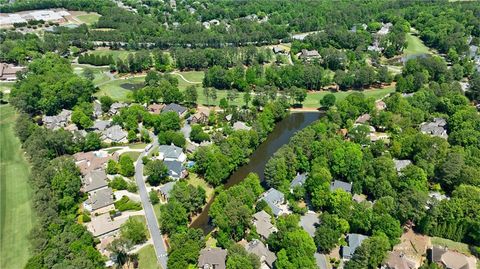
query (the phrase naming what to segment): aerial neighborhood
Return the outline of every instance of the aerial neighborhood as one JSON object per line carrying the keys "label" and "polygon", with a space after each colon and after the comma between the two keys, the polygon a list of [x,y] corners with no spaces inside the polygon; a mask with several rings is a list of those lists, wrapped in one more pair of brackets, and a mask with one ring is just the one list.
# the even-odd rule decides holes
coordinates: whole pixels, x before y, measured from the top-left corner
{"label": "aerial neighborhood", "polygon": [[480,28],[480,6],[477,1],[412,1],[390,0],[367,1],[173,0],[0,0],[0,268],[47,269],[51,268],[194,269],[480,269]]}

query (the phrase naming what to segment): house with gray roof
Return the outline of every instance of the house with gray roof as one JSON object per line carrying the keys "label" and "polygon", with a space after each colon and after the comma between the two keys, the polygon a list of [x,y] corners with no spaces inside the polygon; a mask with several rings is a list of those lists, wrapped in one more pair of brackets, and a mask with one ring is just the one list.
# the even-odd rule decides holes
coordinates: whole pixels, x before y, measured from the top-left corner
{"label": "house with gray roof", "polygon": [[160,145],[158,151],[159,149],[159,159],[166,161],[178,161],[183,163],[186,159],[186,155],[184,154],[183,149],[172,144],[170,145]]}
{"label": "house with gray roof", "polygon": [[299,56],[300,59],[306,60],[308,61],[313,59],[317,59],[321,57],[318,51],[316,50],[310,50],[302,49],[302,50]]}
{"label": "house with gray roof", "polygon": [[97,131],[104,131],[112,125],[112,121],[100,120],[96,120],[93,125],[90,129]]}
{"label": "house with gray roof", "polygon": [[169,176],[175,180],[177,180],[185,177],[186,175],[186,170],[182,162],[175,160],[165,160],[164,163],[166,166],[167,167]]}
{"label": "house with gray roof", "polygon": [[121,109],[128,106],[126,103],[118,102],[116,102],[111,105],[108,113],[111,115],[115,115],[120,112]]}
{"label": "house with gray roof", "polygon": [[277,217],[281,215],[286,212],[286,207],[284,195],[283,193],[273,188],[270,188],[270,189],[262,194],[260,200],[264,200],[267,204],[272,210],[273,214]]}
{"label": "house with gray roof", "polygon": [[122,129],[119,125],[114,125],[102,131],[102,135],[101,139],[108,143],[113,143],[111,142],[118,143],[124,143],[128,142],[127,137],[127,132]]}
{"label": "house with gray roof", "polygon": [[173,188],[176,183],[176,181],[171,181],[173,182],[168,182],[163,185],[159,188],[159,191],[162,196],[165,200],[168,200],[170,197],[170,192],[171,192]]}
{"label": "house with gray roof", "polygon": [[330,191],[332,191],[332,192],[338,189],[341,189],[345,191],[346,192],[351,193],[352,188],[352,184],[350,183],[345,182],[337,180],[334,180],[330,185]]}
{"label": "house with gray roof", "polygon": [[227,251],[223,249],[219,248],[205,248],[200,251],[200,253],[198,261],[198,268],[201,269],[226,269],[226,261]]}
{"label": "house with gray roof", "polygon": [[171,103],[167,105],[162,109],[162,113],[167,112],[175,112],[181,117],[183,117],[186,113],[188,109],[185,107],[175,103]]}
{"label": "house with gray roof", "polygon": [[271,216],[263,210],[258,212],[253,215],[253,224],[256,228],[257,233],[265,240],[269,237],[272,233],[277,231],[276,227],[271,223]]}
{"label": "house with gray roof", "polygon": [[302,186],[306,184],[305,183],[307,178],[307,173],[297,173],[297,174],[290,184],[290,191],[292,192],[294,188],[298,186]]}
{"label": "house with gray roof", "polygon": [[110,188],[103,188],[91,192],[89,193],[89,197],[84,203],[84,208],[91,212],[102,208],[113,204],[114,202],[112,189]]}
{"label": "house with gray roof", "polygon": [[82,178],[82,190],[85,192],[90,192],[107,186],[107,176],[104,170],[95,170],[89,172],[83,177]]}
{"label": "house with gray roof", "polygon": [[246,125],[246,123],[239,121],[238,121],[233,124],[233,128],[235,131],[242,130],[247,130],[245,131],[251,130],[251,127]]}
{"label": "house with gray roof", "polygon": [[285,49],[281,47],[277,46],[274,46],[272,49],[273,53],[276,54],[283,54],[285,53]]}
{"label": "house with gray roof", "polygon": [[98,117],[102,116],[103,112],[100,101],[98,100],[94,100],[93,105],[93,116],[96,118],[100,118]]}
{"label": "house with gray roof", "polygon": [[46,128],[56,130],[61,128],[65,128],[70,120],[71,119],[72,111],[63,109],[60,113],[54,116],[43,116],[42,119],[43,124]]}
{"label": "house with gray roof", "polygon": [[245,245],[245,248],[248,253],[251,253],[259,257],[260,261],[262,265],[262,268],[268,268],[273,269],[273,265],[277,258],[275,254],[268,249],[262,241],[258,240],[255,239]]}
{"label": "house with gray roof", "polygon": [[348,260],[352,258],[355,251],[361,244],[364,240],[368,238],[369,237],[364,235],[358,234],[347,234],[347,238],[348,246],[342,246],[341,250],[342,254],[342,258],[345,260]]}
{"label": "house with gray roof", "polygon": [[420,125],[420,130],[422,133],[447,139],[448,137],[446,126],[447,124],[445,119],[441,118],[433,118],[435,119],[431,122],[425,122],[421,124]]}
{"label": "house with gray roof", "polygon": [[409,165],[413,163],[411,161],[406,159],[407,160],[401,160],[393,159],[394,163],[397,173],[398,173]]}

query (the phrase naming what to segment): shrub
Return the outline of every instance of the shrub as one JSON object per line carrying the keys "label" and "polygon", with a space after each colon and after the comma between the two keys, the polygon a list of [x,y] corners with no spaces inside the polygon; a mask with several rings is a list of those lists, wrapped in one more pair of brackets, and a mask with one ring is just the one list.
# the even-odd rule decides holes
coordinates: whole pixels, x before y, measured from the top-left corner
{"label": "shrub", "polygon": [[120,200],[114,203],[115,204],[115,208],[120,211],[126,211],[130,210],[135,211],[141,210],[142,208],[141,204],[138,202],[131,201],[127,196],[123,196]]}
{"label": "shrub", "polygon": [[128,184],[125,180],[124,178],[117,176],[110,182],[109,182],[108,186],[114,189],[119,190],[125,190],[128,188]]}
{"label": "shrub", "polygon": [[160,200],[159,199],[158,195],[156,191],[153,190],[149,192],[149,197],[152,204],[156,204],[159,203]]}

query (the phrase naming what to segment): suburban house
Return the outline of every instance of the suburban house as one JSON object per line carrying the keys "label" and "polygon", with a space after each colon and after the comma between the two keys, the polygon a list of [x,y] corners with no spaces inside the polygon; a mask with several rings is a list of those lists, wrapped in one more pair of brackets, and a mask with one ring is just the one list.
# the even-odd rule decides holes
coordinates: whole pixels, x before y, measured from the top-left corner
{"label": "suburban house", "polygon": [[162,109],[166,106],[163,104],[152,104],[148,106],[147,109],[149,112],[149,113],[153,114],[157,114],[157,115],[161,113]]}
{"label": "suburban house", "polygon": [[312,237],[314,237],[316,228],[316,224],[317,226],[319,224],[319,220],[318,216],[315,212],[309,211],[304,215],[300,217],[300,226]]}
{"label": "suburban house", "polygon": [[186,112],[187,114],[188,109],[185,107],[175,103],[171,103],[167,105],[162,109],[162,113],[167,112],[175,112],[181,117],[185,116]]}
{"label": "suburban house", "polygon": [[310,50],[302,49],[302,50],[298,57],[299,57],[299,59],[307,60],[308,61],[313,59],[317,59],[321,57],[317,50]]}
{"label": "suburban house", "polygon": [[288,210],[283,193],[273,188],[270,188],[270,189],[262,194],[260,199],[258,200],[262,200],[265,201],[272,210],[273,214],[277,217],[283,214],[288,213]]}
{"label": "suburban house", "polygon": [[247,130],[245,131],[251,130],[251,127],[246,125],[245,123],[241,121],[238,121],[233,124],[233,128],[235,131],[242,130]]}
{"label": "suburban house", "polygon": [[103,214],[92,218],[92,220],[88,223],[87,224],[87,229],[96,237],[105,236],[114,232],[115,232],[120,229],[121,225],[128,220],[128,217],[121,217],[111,218],[110,214]]}
{"label": "suburban house", "polygon": [[369,114],[364,114],[360,116],[356,119],[355,123],[358,124],[364,124],[368,122],[371,118],[371,115]]}
{"label": "suburban house", "polygon": [[390,29],[393,25],[393,24],[389,22],[390,23],[385,23],[387,24],[382,23],[382,27],[381,28],[377,33],[377,35],[385,35],[389,33]]}
{"label": "suburban house", "polygon": [[84,203],[84,208],[91,212],[108,206],[113,204],[114,202],[112,189],[108,188],[102,188],[104,189],[100,189],[90,192],[89,193],[89,197]]}
{"label": "suburban house", "polygon": [[172,144],[170,145],[160,145],[158,151],[159,149],[159,159],[166,161],[178,161],[183,163],[186,159],[186,155],[183,153],[183,149]]}
{"label": "suburban house", "polygon": [[389,252],[389,254],[385,263],[381,268],[384,269],[415,269],[417,268],[416,263],[408,259],[404,253],[397,251],[391,251],[393,252]]}
{"label": "suburban house", "polygon": [[337,180],[334,180],[330,185],[330,191],[332,191],[332,192],[338,189],[341,189],[348,193],[351,193],[352,188],[352,184]]}
{"label": "suburban house", "polygon": [[345,261],[351,259],[355,251],[361,244],[364,240],[368,238],[369,237],[364,235],[358,234],[347,234],[347,238],[348,246],[342,246],[341,249],[342,257]]}
{"label": "suburban house", "polygon": [[121,128],[122,127],[118,125],[114,125],[104,130],[102,133],[101,139],[105,142],[108,143],[124,143],[128,142],[127,137],[128,133]]}
{"label": "suburban house", "polygon": [[210,109],[208,108],[198,108],[196,113],[191,116],[188,118],[188,122],[191,124],[207,124],[209,119],[210,111]]}
{"label": "suburban house", "polygon": [[205,248],[200,251],[200,255],[198,261],[198,268],[201,269],[226,269],[226,261],[227,251],[223,249],[219,248]]}
{"label": "suburban house", "polygon": [[100,120],[96,120],[93,125],[90,129],[97,131],[101,131],[101,132],[106,130],[107,128],[111,127],[112,121]]}
{"label": "suburban house", "polygon": [[183,167],[183,163],[177,160],[165,160],[164,163],[168,169],[169,177],[174,178],[172,179],[177,180],[186,177],[187,173],[187,172],[184,166]]}
{"label": "suburban house", "polygon": [[304,186],[307,178],[307,174],[305,173],[297,173],[296,177],[294,178],[290,184],[290,191],[293,192],[294,188],[298,186]]}
{"label": "suburban house", "polygon": [[96,170],[88,172],[85,176],[82,177],[82,191],[84,192],[88,192],[97,190],[105,187],[108,185],[106,180],[107,176],[104,170]]}
{"label": "suburban house", "polygon": [[253,215],[253,224],[256,228],[257,233],[265,240],[269,237],[272,233],[277,231],[276,227],[271,223],[271,216],[263,210],[258,212]]}
{"label": "suburban house", "polygon": [[381,140],[382,140],[386,143],[389,143],[389,139],[390,137],[387,133],[383,132],[371,132],[369,135],[370,140],[371,142],[375,142]]}
{"label": "suburban house", "polygon": [[245,248],[248,253],[252,253],[260,258],[261,266],[262,269],[273,269],[273,265],[277,258],[275,254],[268,249],[262,241],[258,240],[253,240],[247,244],[246,243]]}
{"label": "suburban house", "polygon": [[43,124],[46,128],[55,130],[66,127],[71,118],[72,112],[73,111],[63,109],[60,113],[54,116],[43,116],[42,119]]}
{"label": "suburban house", "polygon": [[273,53],[276,54],[284,54],[286,52],[284,48],[278,46],[274,46],[272,49]]}
{"label": "suburban house", "polygon": [[412,163],[411,161],[406,159],[407,160],[399,160],[395,159],[393,160],[394,162],[395,168],[397,172],[398,173]]}
{"label": "suburban house", "polygon": [[4,63],[0,63],[0,80],[3,81],[14,81],[17,79],[16,74],[18,72],[25,70],[25,67],[15,66],[10,64]]}
{"label": "suburban house", "polygon": [[120,112],[121,109],[128,106],[126,103],[118,102],[116,102],[111,105],[108,113],[113,116]]}
{"label": "suburban house", "polygon": [[171,181],[173,182],[168,182],[163,185],[159,188],[159,191],[163,199],[167,202],[170,197],[170,193],[176,183],[176,181]]}
{"label": "suburban house", "polygon": [[111,159],[117,161],[119,157],[118,153],[109,154],[104,151],[92,151],[90,152],[80,152],[73,155],[76,164],[80,169],[82,175],[87,175],[91,171],[99,169],[105,169],[107,162]]}
{"label": "suburban house", "polygon": [[381,100],[377,100],[375,103],[375,107],[378,111],[382,111],[386,109],[387,107],[386,103],[385,102]]}
{"label": "suburban house", "polygon": [[427,250],[427,257],[430,262],[435,263],[445,268],[450,269],[473,269],[477,268],[476,265],[476,261],[475,257],[469,257],[457,252],[448,249],[440,246],[434,246]]}
{"label": "suburban house", "polygon": [[420,130],[422,133],[447,139],[448,137],[446,126],[447,124],[445,119],[441,118],[433,118],[435,119],[431,122],[425,123],[427,122],[420,124]]}

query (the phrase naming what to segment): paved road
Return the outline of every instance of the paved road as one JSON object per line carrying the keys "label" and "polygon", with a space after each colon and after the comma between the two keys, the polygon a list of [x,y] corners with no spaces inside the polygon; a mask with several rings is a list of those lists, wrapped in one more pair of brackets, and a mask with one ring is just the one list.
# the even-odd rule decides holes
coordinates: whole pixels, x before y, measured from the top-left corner
{"label": "paved road", "polygon": [[150,231],[151,236],[153,240],[153,244],[155,249],[158,261],[164,269],[168,268],[167,267],[167,259],[168,259],[166,247],[162,237],[156,217],[151,203],[150,202],[148,194],[143,176],[143,164],[141,160],[144,156],[151,152],[158,144],[158,140],[155,136],[154,140],[153,145],[148,153],[143,151],[139,157],[135,169],[135,179],[138,186],[140,196],[145,213],[145,216],[147,221],[147,225]]}

